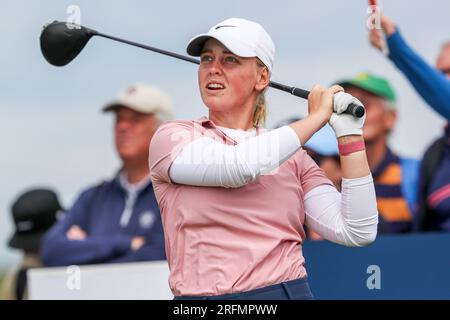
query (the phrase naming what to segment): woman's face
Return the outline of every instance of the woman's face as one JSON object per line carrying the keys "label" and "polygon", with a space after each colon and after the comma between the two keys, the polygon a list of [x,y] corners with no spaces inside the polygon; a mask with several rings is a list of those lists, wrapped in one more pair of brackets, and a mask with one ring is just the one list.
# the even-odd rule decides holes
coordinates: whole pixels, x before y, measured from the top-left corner
{"label": "woman's face", "polygon": [[237,56],[232,53],[218,41],[214,39],[210,39],[205,43],[201,56],[201,61],[198,73],[198,78],[201,96],[203,101],[210,111],[225,112],[232,112],[240,109],[253,108],[257,96],[265,87],[268,83],[268,75],[267,68],[258,66],[256,58],[244,58]]}

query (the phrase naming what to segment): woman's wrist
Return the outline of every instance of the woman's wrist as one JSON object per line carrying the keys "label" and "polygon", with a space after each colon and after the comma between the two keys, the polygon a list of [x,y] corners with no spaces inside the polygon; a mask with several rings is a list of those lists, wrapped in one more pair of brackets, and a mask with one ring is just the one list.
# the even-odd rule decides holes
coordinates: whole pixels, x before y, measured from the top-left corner
{"label": "woman's wrist", "polygon": [[349,179],[353,179],[368,176],[370,173],[370,169],[367,160],[367,156],[365,152],[365,146],[363,137],[360,135],[349,135],[338,138],[338,147],[340,155],[342,174],[343,178]]}
{"label": "woman's wrist", "polygon": [[310,114],[304,119],[308,119],[313,125],[315,129],[316,129],[314,133],[318,131],[329,121],[330,117],[331,116],[324,112],[316,112],[312,114]]}
{"label": "woman's wrist", "polygon": [[338,144],[344,144],[353,142],[358,141],[364,141],[364,139],[362,135],[346,135],[348,136],[343,136],[338,138]]}
{"label": "woman's wrist", "polygon": [[364,151],[365,149],[365,145],[363,137],[358,135],[350,135],[348,136],[343,136],[338,138],[338,144],[339,154],[342,156],[347,156],[356,152]]}

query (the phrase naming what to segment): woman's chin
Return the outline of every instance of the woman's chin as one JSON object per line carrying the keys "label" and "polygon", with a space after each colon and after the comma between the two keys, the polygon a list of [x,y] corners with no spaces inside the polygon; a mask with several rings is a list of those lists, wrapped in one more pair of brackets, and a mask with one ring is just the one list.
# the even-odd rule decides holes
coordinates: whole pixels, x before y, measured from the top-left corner
{"label": "woman's chin", "polygon": [[222,98],[215,97],[213,98],[209,98],[203,99],[204,104],[205,104],[210,111],[224,111],[226,108],[225,104],[224,106],[225,100]]}

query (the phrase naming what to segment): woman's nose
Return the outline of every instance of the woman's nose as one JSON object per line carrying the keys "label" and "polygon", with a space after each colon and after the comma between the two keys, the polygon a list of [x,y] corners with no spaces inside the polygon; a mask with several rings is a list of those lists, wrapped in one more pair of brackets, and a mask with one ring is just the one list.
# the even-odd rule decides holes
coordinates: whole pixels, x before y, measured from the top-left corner
{"label": "woman's nose", "polygon": [[222,72],[222,67],[220,61],[218,59],[214,59],[210,64],[209,66],[209,70],[208,70],[211,75],[221,74]]}

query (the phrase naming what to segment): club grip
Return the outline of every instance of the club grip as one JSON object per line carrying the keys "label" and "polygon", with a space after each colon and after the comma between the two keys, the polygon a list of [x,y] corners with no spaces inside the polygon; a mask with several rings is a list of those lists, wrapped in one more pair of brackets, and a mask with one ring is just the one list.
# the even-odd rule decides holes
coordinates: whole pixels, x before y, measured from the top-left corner
{"label": "club grip", "polygon": [[[306,90],[281,84],[277,82],[271,81],[269,84],[269,86],[283,91],[288,92],[295,96],[305,99],[308,99],[309,93],[311,92]],[[358,118],[360,118],[364,116],[365,112],[364,106],[353,103],[351,103],[344,112],[345,113],[352,115]]]}
{"label": "club grip", "polygon": [[292,95],[306,99],[308,99],[308,97],[310,92],[306,90],[294,87],[292,87],[290,92],[291,92]]}
{"label": "club grip", "polygon": [[365,110],[363,106],[355,103],[350,103],[347,108],[344,112],[345,113],[350,114],[358,118],[360,118],[364,116],[365,112]]}
{"label": "club grip", "polygon": [[[360,118],[364,116],[365,112],[365,110],[363,106],[355,103],[351,103],[344,112],[344,113],[352,115],[355,117]],[[309,91],[294,87],[291,91],[291,94],[302,98],[307,99],[310,92]]]}

